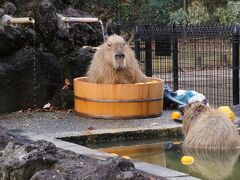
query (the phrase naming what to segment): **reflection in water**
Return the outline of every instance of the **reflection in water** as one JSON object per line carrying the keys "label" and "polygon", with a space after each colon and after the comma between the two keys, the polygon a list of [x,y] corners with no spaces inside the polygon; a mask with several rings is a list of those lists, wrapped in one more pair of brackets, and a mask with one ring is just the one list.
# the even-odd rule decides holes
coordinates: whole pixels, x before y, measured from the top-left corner
{"label": "reflection in water", "polygon": [[[110,153],[118,154],[120,156],[128,156],[135,160],[137,160],[153,164],[155,164],[172,169],[189,174],[192,176],[210,180],[235,180],[240,179],[240,160],[238,161],[240,150],[226,150],[228,151],[220,150],[201,150],[182,148],[179,144],[179,142],[164,142],[166,143],[158,142],[152,142],[148,144],[139,144],[139,140],[135,146],[133,142],[130,144],[123,142],[126,144],[121,143],[112,145],[112,144],[107,147],[106,146],[98,150],[104,151]],[[186,166],[181,164],[181,158],[185,155],[194,157],[194,164]],[[112,148],[107,148],[110,146]]]}
{"label": "reflection in water", "polygon": [[133,159],[145,162],[150,162],[153,164],[161,165],[162,166],[166,167],[166,162],[164,148],[164,144],[162,143],[155,143],[157,144],[138,145],[124,146],[109,148],[103,148],[98,150],[102,151],[116,154],[120,156],[128,156],[132,158]]}
{"label": "reflection in water", "polygon": [[189,165],[190,170],[198,173],[203,177],[210,180],[220,180],[225,179],[232,174],[233,168],[238,159],[240,152],[239,150],[199,150],[195,149],[183,148],[183,151],[184,155],[188,155],[193,157],[194,159],[194,164],[190,166]]}

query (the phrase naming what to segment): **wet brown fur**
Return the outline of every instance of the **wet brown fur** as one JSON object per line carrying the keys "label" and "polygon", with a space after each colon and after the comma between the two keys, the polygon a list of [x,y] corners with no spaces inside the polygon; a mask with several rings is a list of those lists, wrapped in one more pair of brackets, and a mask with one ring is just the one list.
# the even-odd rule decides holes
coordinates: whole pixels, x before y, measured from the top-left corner
{"label": "wet brown fur", "polygon": [[233,124],[229,119],[226,114],[216,109],[207,106],[199,102],[197,102],[186,106],[184,110],[184,114],[183,133],[185,135],[184,146],[191,148],[206,149],[234,149],[240,146],[240,137],[237,130]]}
{"label": "wet brown fur", "polygon": [[[138,63],[132,50],[122,37],[121,37],[117,35],[113,35],[108,38],[106,42],[99,46],[99,47],[94,56],[88,72],[87,74],[88,78],[88,81],[93,83],[116,84],[129,84],[133,83],[146,82],[147,80],[146,76],[142,73],[139,67]],[[121,69],[114,68],[115,59],[115,55],[116,53],[119,49],[124,53],[125,57],[125,68],[121,68]]]}

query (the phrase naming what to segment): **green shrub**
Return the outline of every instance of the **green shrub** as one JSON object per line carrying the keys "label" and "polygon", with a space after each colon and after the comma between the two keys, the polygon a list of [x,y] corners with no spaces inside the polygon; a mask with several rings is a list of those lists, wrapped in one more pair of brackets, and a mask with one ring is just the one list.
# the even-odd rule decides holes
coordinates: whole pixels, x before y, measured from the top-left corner
{"label": "green shrub", "polygon": [[233,22],[238,22],[239,20],[238,18],[240,10],[239,7],[240,9],[240,2],[237,2],[229,1],[226,7],[224,9],[223,7],[217,8],[214,14],[217,19],[220,23],[226,24],[235,23]]}
{"label": "green shrub", "polygon": [[183,8],[180,8],[180,9],[176,11],[171,13],[170,16],[170,22],[171,24],[182,25],[186,25],[187,23],[187,16],[188,16],[186,11],[183,10]]}
{"label": "green shrub", "polygon": [[193,25],[199,24],[209,21],[209,15],[207,9],[202,3],[198,1],[193,1],[195,2],[192,2],[190,6],[188,8],[188,16],[187,18],[188,24]]}

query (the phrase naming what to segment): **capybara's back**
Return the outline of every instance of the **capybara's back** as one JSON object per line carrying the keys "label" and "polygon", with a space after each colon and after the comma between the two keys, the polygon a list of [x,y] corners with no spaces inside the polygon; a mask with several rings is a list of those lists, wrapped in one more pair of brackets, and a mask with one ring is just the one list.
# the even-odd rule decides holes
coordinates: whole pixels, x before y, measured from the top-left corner
{"label": "capybara's back", "polygon": [[205,149],[234,149],[240,146],[240,137],[237,130],[234,125],[228,118],[225,114],[215,109],[210,108],[206,111],[205,111],[198,115],[198,116],[194,121],[193,125],[189,128],[188,132],[185,137],[184,146],[192,148]]}

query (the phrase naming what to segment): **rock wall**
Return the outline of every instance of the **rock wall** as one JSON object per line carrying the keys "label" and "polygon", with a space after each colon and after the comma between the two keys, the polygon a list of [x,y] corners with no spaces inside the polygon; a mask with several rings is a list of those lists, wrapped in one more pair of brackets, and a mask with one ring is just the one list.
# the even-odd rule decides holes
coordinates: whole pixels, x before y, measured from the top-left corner
{"label": "rock wall", "polygon": [[78,17],[90,17],[90,15],[78,9],[74,9],[68,0],[18,0],[6,1],[0,0],[0,23],[2,15],[7,14],[16,17],[32,17],[36,20],[34,26],[30,25],[19,25],[15,27],[0,25],[0,113],[10,112],[33,107],[40,108],[45,104],[49,102],[61,108],[69,108],[73,107],[72,84],[69,89],[61,90],[64,85],[64,80],[68,79],[71,83],[74,77],[84,76],[94,53],[93,47],[83,48],[83,46],[98,46],[103,40],[101,26],[97,23],[92,23],[70,24],[70,28],[66,29],[58,26],[57,17],[56,12],[65,16]]}

